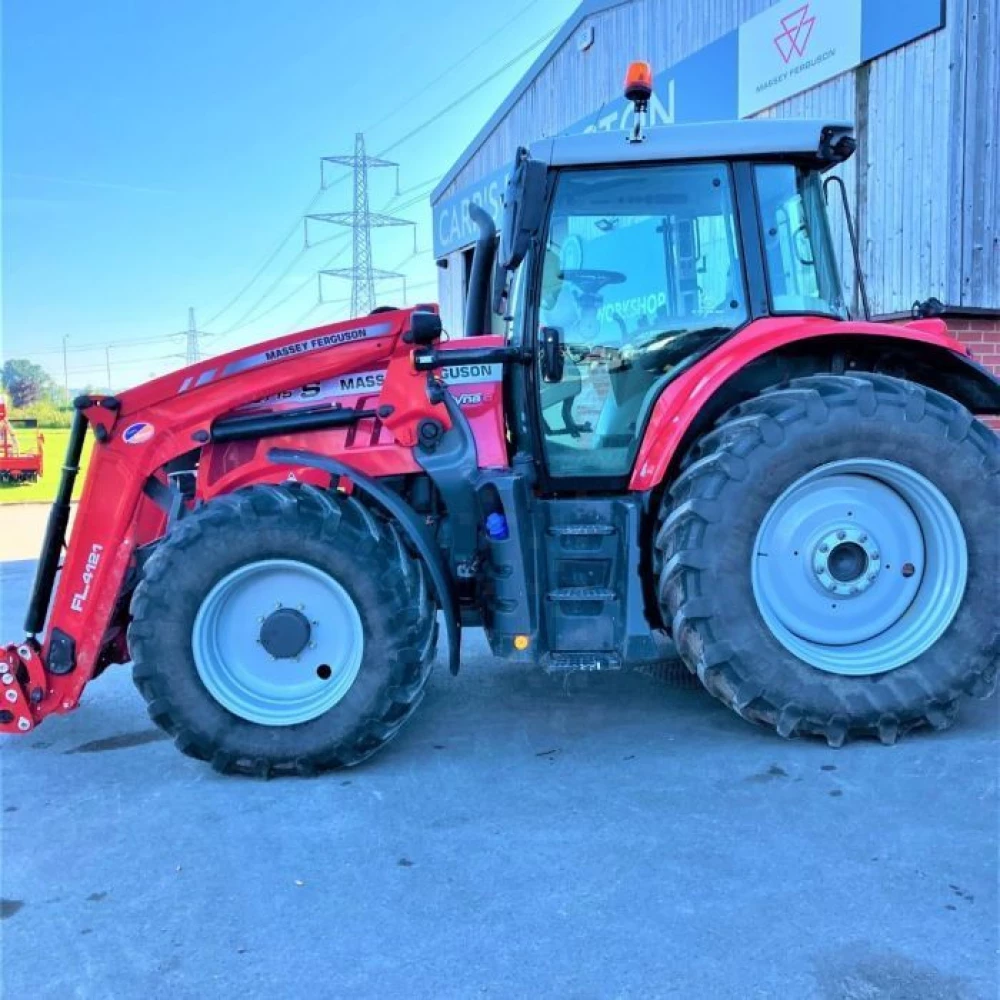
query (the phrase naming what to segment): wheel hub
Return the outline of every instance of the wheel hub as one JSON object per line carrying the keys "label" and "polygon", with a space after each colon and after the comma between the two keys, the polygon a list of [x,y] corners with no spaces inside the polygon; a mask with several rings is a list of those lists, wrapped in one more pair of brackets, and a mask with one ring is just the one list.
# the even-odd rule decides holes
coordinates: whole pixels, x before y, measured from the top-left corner
{"label": "wheel hub", "polygon": [[860,458],[837,461],[820,466],[796,480],[773,502],[758,531],[751,570],[754,594],[760,615],[774,636],[789,650],[810,665],[832,673],[857,676],[884,673],[908,663],[932,645],[952,621],[964,594],[968,571],[967,548],[961,523],[951,504],[935,485],[908,466],[884,460]]}
{"label": "wheel hub", "polygon": [[204,597],[192,627],[192,650],[199,677],[210,694],[224,708],[240,718],[263,725],[290,726],[308,722],[330,710],[347,695],[359,673],[365,646],[363,625],[357,608],[347,589],[325,571],[296,559],[263,559],[242,564],[220,580]]}
{"label": "wheel hub", "polygon": [[866,591],[875,584],[882,567],[878,543],[866,530],[854,525],[843,525],[829,531],[822,535],[814,547],[812,565],[816,579],[830,593],[839,597],[851,597]]}
{"label": "wheel hub", "polygon": [[295,659],[308,647],[312,632],[309,620],[301,611],[290,608],[280,608],[267,616],[260,629],[259,640],[265,651],[276,659]]}

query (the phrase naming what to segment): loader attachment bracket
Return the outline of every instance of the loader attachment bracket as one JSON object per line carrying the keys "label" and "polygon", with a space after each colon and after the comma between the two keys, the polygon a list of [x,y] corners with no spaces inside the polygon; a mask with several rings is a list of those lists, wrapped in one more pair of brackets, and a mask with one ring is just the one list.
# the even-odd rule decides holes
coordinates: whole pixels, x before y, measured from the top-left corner
{"label": "loader attachment bracket", "polygon": [[437,546],[417,514],[400,497],[371,477],[334,458],[305,450],[274,448],[268,452],[268,460],[279,465],[307,466],[328,472],[335,480],[343,478],[393,518],[396,525],[416,551],[426,568],[443,616],[448,640],[450,673],[457,675],[460,662],[460,636],[458,603],[453,581]]}
{"label": "loader attachment bracket", "polygon": [[45,698],[46,690],[45,672],[36,642],[27,640],[19,646],[11,645],[4,649],[0,647],[0,689],[3,693],[0,703],[0,733],[26,733],[32,730],[36,723],[33,708]]}

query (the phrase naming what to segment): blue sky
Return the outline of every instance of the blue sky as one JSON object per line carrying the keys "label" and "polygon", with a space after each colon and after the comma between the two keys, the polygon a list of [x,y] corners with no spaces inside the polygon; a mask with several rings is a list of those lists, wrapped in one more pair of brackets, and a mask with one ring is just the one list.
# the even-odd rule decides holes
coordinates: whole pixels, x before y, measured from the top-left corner
{"label": "blue sky", "polygon": [[[243,0],[96,0],[7,0],[3,25],[3,358],[30,356],[63,382],[62,339],[68,335],[70,387],[106,383],[104,343],[111,343],[112,380],[118,389],[180,365],[183,340],[165,336],[186,327],[188,305],[196,307],[199,325],[221,334],[203,344],[211,352],[285,333],[317,300],[314,272],[349,242],[343,237],[303,254],[299,229],[253,286],[216,320],[207,322],[240,291],[292,227],[319,187],[319,156],[351,153],[356,131],[365,131],[370,153],[377,154],[557,26],[573,11],[578,0],[510,0],[510,4],[389,0]],[[528,66],[541,45],[467,101],[389,155],[400,163],[401,204],[422,194],[446,170]],[[435,269],[429,252],[406,261],[414,246],[409,231],[384,230],[374,236],[376,265],[407,272],[417,298],[434,298]],[[429,197],[397,213],[416,221],[418,250],[427,251],[431,241]],[[371,173],[372,208],[383,209],[396,192],[392,170]],[[328,188],[311,211],[349,209],[350,183]],[[347,316],[347,304],[318,308],[301,322],[306,326]],[[496,31],[497,37],[429,88],[420,90]],[[349,296],[348,283],[326,278],[326,298]],[[312,241],[339,235],[336,228],[310,227]],[[348,249],[333,266],[350,264]]]}

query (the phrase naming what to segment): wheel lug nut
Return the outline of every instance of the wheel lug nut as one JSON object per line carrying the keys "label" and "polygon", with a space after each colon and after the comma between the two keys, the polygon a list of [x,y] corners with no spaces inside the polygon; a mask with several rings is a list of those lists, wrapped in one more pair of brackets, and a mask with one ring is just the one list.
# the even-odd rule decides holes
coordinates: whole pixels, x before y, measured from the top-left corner
{"label": "wheel lug nut", "polygon": [[819,552],[825,553],[829,551],[829,545],[825,543],[820,546]]}
{"label": "wheel lug nut", "polygon": [[860,543],[863,543],[867,541],[868,537],[866,534],[862,534],[858,539]]}
{"label": "wheel lug nut", "polygon": [[841,530],[837,532],[837,537],[840,541],[846,538],[846,531],[842,530]]}
{"label": "wheel lug nut", "polygon": [[915,568],[912,563],[907,562],[903,566],[901,571],[904,578],[909,578],[913,576],[915,572]]}

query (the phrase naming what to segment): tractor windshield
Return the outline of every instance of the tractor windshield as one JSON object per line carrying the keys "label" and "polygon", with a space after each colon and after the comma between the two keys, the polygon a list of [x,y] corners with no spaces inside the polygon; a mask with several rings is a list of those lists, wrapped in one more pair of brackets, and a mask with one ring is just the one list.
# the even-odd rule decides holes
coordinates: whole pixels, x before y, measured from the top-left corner
{"label": "tractor windshield", "polygon": [[729,175],[725,163],[567,172],[560,178],[553,205],[542,277],[540,322],[563,329],[564,343],[590,345],[597,336],[605,347],[661,343],[669,336],[704,329],[733,328],[744,322],[747,315]]}
{"label": "tractor windshield", "polygon": [[550,472],[564,476],[622,476],[630,467],[645,400],[655,395],[649,391],[672,369],[746,322],[748,313],[730,170],[725,162],[565,171],[557,181],[540,272],[539,326],[556,331],[565,362],[560,378],[542,372],[541,406]]}

